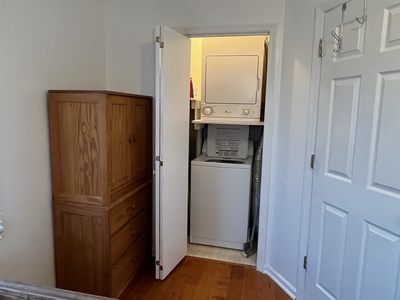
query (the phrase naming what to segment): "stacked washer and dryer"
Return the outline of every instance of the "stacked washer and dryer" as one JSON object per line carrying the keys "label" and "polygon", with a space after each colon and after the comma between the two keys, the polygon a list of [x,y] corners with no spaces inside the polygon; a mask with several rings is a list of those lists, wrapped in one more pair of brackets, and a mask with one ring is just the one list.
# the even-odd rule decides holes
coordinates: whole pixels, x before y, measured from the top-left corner
{"label": "stacked washer and dryer", "polygon": [[[247,247],[254,237],[253,225],[248,240],[252,180],[253,144],[249,137],[250,125],[261,125],[260,121],[263,102],[263,90],[265,94],[265,76],[268,40],[268,36],[241,36],[243,37],[203,38],[201,43],[202,71],[198,78],[202,78],[201,89],[201,105],[197,113],[198,119],[194,123],[207,124],[207,134],[201,154],[191,161],[190,237],[190,243],[202,244],[246,251]],[[252,127],[252,137],[255,132]]]}
{"label": "stacked washer and dryer", "polygon": [[248,236],[251,190],[251,180],[253,156],[253,144],[249,137],[249,125],[215,125],[209,124],[207,137],[202,148],[203,153],[191,161],[191,193],[190,216],[190,242],[193,243],[242,250]]}

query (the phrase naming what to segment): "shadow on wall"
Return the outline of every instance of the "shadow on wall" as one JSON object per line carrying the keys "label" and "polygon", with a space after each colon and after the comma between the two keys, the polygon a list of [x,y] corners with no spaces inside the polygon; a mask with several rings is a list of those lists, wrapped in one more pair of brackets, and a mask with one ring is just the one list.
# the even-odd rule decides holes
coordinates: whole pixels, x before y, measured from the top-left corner
{"label": "shadow on wall", "polygon": [[[141,57],[140,72],[141,74],[140,79],[144,81],[140,85],[138,85],[142,87],[142,92],[147,95],[155,97],[155,75],[156,77],[155,70],[156,66],[155,65],[155,42],[150,42],[148,43],[143,43],[141,47]],[[151,34],[154,35],[154,33]]]}

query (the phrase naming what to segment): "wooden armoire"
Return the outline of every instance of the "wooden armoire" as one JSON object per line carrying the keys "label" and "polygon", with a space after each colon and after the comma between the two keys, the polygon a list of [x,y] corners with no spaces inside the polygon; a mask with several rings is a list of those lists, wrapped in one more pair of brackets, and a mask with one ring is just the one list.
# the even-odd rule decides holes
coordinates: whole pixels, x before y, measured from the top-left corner
{"label": "wooden armoire", "polygon": [[152,97],[107,91],[68,91],[50,90],[48,94],[53,194],[55,251],[57,286],[59,288],[106,296],[118,297],[151,255],[151,246],[152,158]]}

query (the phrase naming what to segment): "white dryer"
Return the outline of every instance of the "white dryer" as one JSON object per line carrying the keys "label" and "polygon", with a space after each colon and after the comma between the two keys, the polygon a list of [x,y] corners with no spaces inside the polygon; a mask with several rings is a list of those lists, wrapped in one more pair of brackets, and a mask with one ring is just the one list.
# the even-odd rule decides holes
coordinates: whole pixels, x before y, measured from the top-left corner
{"label": "white dryer", "polygon": [[251,173],[253,157],[249,156],[247,159],[234,161],[208,157],[204,153],[191,162],[191,192],[190,215],[190,242],[200,244],[243,250],[243,245],[247,240],[248,225],[249,221],[250,201]]}

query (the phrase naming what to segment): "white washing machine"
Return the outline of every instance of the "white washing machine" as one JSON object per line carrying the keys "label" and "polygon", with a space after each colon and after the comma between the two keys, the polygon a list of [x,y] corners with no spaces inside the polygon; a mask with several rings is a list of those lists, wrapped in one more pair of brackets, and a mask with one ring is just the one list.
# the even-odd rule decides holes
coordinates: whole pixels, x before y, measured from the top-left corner
{"label": "white washing machine", "polygon": [[243,245],[247,240],[250,203],[251,173],[253,157],[251,156],[244,160],[230,161],[222,160],[218,158],[212,158],[202,154],[191,162],[191,193],[190,216],[190,242],[200,244],[243,250]]}

